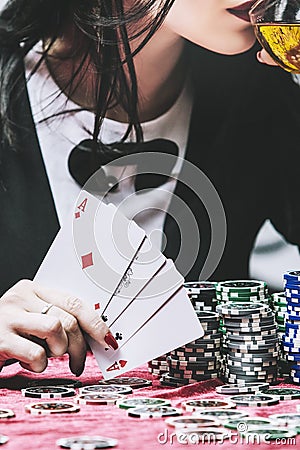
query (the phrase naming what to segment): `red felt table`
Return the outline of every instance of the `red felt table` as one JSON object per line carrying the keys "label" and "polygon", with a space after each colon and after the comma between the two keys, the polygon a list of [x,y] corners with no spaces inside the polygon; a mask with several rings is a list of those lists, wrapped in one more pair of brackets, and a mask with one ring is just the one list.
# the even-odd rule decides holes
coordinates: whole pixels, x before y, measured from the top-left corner
{"label": "red felt table", "polygon": [[[0,408],[9,408],[14,410],[16,417],[9,419],[0,419],[0,433],[9,436],[9,442],[1,447],[5,450],[48,450],[57,449],[56,440],[64,437],[86,435],[100,435],[119,439],[117,450],[143,450],[195,448],[200,447],[204,448],[217,447],[227,450],[248,447],[264,450],[274,447],[278,448],[300,448],[300,437],[297,437],[295,443],[276,442],[255,444],[247,444],[236,437],[221,444],[191,444],[185,445],[177,442],[176,437],[172,439],[173,428],[167,427],[163,419],[152,419],[144,420],[128,417],[126,411],[115,406],[95,406],[81,405],[81,412],[70,414],[40,415],[36,416],[25,412],[24,405],[35,401],[21,395],[20,389],[27,386],[28,380],[55,377],[65,377],[72,378],[69,371],[67,357],[50,360],[47,370],[42,374],[36,375],[22,369],[17,364],[4,368],[0,374]],[[198,383],[180,388],[172,388],[160,386],[158,377],[151,376],[146,365],[127,373],[126,376],[137,376],[153,380],[153,386],[136,390],[130,395],[169,398],[173,406],[180,407],[182,400],[189,398],[207,398],[212,397],[227,398],[215,393],[215,387],[224,383],[217,379]],[[257,408],[237,407],[248,411],[248,415],[257,415],[265,417],[271,414],[286,412],[296,412],[296,405],[300,403],[300,400],[282,401],[279,405]],[[96,384],[101,375],[93,355],[89,354],[87,358],[85,371],[79,379],[84,385]]]}

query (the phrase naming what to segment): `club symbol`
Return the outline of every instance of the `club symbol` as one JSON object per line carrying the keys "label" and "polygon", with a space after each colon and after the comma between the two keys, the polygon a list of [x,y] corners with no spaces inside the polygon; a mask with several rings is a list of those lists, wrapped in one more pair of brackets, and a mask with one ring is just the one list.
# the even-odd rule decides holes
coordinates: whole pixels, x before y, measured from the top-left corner
{"label": "club symbol", "polygon": [[118,340],[122,340],[123,339],[122,334],[122,333],[117,332],[115,336],[115,339]]}
{"label": "club symbol", "polygon": [[106,315],[102,315],[101,317],[104,322],[107,322],[108,318]]}

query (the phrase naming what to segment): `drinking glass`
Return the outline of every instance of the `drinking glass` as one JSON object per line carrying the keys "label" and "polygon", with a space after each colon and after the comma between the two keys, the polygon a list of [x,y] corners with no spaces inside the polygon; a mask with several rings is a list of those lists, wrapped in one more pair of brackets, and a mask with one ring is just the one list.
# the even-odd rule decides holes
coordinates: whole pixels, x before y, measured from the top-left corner
{"label": "drinking glass", "polygon": [[295,73],[300,73],[300,0],[258,0],[252,7],[249,13],[250,19],[255,31],[256,37],[262,46],[277,64],[287,71]]}

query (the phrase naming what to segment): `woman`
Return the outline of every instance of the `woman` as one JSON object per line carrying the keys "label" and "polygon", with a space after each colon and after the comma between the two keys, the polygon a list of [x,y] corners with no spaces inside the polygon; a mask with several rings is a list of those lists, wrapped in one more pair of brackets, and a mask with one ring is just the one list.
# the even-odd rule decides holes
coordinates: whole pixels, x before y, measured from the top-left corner
{"label": "woman", "polygon": [[[71,155],[75,146],[88,139],[88,165],[100,154],[100,165],[115,147],[125,154],[129,151],[122,143],[127,140],[140,142],[161,138],[175,141],[177,153],[194,163],[210,177],[222,199],[227,217],[228,233],[225,253],[212,279],[245,278],[248,270],[248,259],[256,234],[267,216],[290,242],[300,243],[299,203],[293,187],[296,178],[289,179],[280,191],[278,177],[282,180],[280,153],[284,148],[285,159],[293,158],[297,136],[299,92],[287,73],[259,65],[255,59],[255,38],[247,14],[253,2],[180,0],[87,0],[83,1],[11,0],[2,12],[0,25],[1,119],[1,222],[2,250],[1,267],[2,279],[0,364],[11,358],[19,359],[23,367],[39,372],[45,369],[48,356],[69,353],[71,370],[78,375],[83,370],[85,353],[83,331],[116,349],[117,344],[107,328],[81,301],[21,279],[32,279],[59,228],[63,223],[84,182],[100,166],[96,164],[88,172],[85,164],[74,168]],[[161,184],[171,193],[175,191],[194,212],[197,221],[201,226],[201,248],[196,262],[186,277],[197,279],[209,248],[210,229],[207,215],[203,207],[188,189],[173,180],[143,180],[140,186],[155,193]],[[171,206],[167,200],[157,205],[153,198],[135,219],[149,233],[159,230],[155,243],[162,246],[162,228],[167,237],[165,254],[175,259],[180,245],[176,223],[164,213]],[[105,178],[114,188],[109,199],[119,205],[128,194],[139,190],[138,177],[126,185],[117,182],[126,168],[117,168]],[[24,62],[27,86],[24,82]],[[47,304],[55,305],[47,310]]]}

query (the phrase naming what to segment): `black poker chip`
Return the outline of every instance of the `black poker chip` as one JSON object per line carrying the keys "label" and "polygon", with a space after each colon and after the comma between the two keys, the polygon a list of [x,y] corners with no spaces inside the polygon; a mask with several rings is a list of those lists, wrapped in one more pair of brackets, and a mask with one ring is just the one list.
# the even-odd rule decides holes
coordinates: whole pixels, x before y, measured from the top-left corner
{"label": "black poker chip", "polygon": [[101,385],[113,384],[116,385],[125,385],[129,386],[133,389],[136,389],[149,386],[151,386],[153,381],[137,377],[116,377],[118,378],[114,378],[107,380],[100,380],[99,383]]}
{"label": "black poker chip", "polygon": [[61,386],[40,386],[38,387],[29,387],[21,390],[23,396],[27,397],[36,398],[43,398],[50,399],[70,397],[77,395],[74,389],[68,388]]}
{"label": "black poker chip", "polygon": [[99,449],[112,448],[118,445],[118,440],[113,438],[100,436],[78,436],[72,437],[62,438],[56,441],[56,444],[62,448],[69,449],[77,448],[75,450],[95,449]]}

